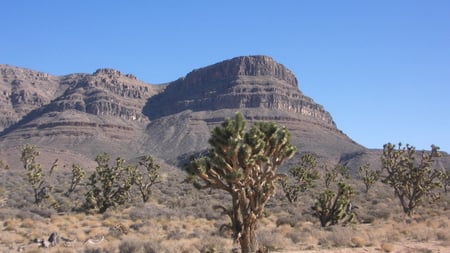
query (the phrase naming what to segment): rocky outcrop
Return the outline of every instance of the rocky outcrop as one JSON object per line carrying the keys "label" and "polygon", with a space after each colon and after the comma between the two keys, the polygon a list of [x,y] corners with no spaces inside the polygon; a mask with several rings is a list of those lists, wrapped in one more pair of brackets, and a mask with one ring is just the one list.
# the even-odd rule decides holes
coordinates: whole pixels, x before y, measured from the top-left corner
{"label": "rocky outcrop", "polygon": [[99,69],[93,75],[71,76],[67,76],[62,79],[61,83],[66,84],[70,87],[64,94],[56,99],[46,110],[46,112],[53,111],[75,110],[95,115],[104,115],[111,116],[133,121],[146,121],[142,113],[142,106],[149,97],[160,91],[163,87],[149,85],[137,80],[133,75],[122,75],[119,71],[111,69]]}
{"label": "rocky outcrop", "polygon": [[291,88],[297,89],[298,83],[296,78],[293,73],[281,64],[274,61],[271,57],[265,56],[245,56],[241,57],[238,57],[215,64],[207,67],[195,70],[188,74],[184,79],[187,86],[209,82],[213,80],[215,81],[235,79],[240,76],[267,77],[276,79],[282,81],[291,86]]}
{"label": "rocky outcrop", "polygon": [[239,57],[218,63],[211,66],[193,71],[183,78],[169,84],[165,92],[151,98],[145,110],[146,114],[152,119],[181,112],[185,110],[199,111],[208,110],[255,108],[262,108],[291,113],[297,116],[301,115],[328,127],[335,127],[330,114],[308,97],[304,96],[299,90],[297,80],[291,71],[267,56],[249,56]]}
{"label": "rocky outcrop", "polygon": [[60,87],[58,78],[45,73],[30,70],[22,68],[5,65],[0,65],[0,131],[5,129],[11,126],[32,111],[41,107],[49,103],[54,97],[58,95],[60,91]]}

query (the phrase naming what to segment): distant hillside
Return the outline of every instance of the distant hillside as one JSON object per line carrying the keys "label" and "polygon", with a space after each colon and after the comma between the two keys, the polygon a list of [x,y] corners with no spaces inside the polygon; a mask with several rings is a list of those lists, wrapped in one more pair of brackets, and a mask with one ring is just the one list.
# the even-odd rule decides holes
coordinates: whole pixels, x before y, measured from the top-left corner
{"label": "distant hillside", "polygon": [[228,117],[232,117],[237,110],[245,115],[249,125],[258,121],[273,121],[288,128],[292,135],[292,141],[301,152],[312,152],[324,161],[335,162],[342,161],[356,166],[363,159],[374,159],[376,151],[370,151],[355,142],[337,128],[331,116],[325,109],[299,90],[297,79],[290,70],[267,56],[246,56],[223,61],[191,72],[184,77],[164,85],[153,85],[142,82],[134,76],[111,69],[100,69],[92,74],[73,74],[62,76],[55,76],[31,70],[0,64],[0,158],[12,163],[18,158],[20,146],[26,143],[36,144],[43,154],[51,156],[59,153],[68,161],[83,158],[91,161],[99,153],[105,152],[130,159],[143,155],[150,154],[169,164],[175,165],[192,154],[206,150],[211,129]]}

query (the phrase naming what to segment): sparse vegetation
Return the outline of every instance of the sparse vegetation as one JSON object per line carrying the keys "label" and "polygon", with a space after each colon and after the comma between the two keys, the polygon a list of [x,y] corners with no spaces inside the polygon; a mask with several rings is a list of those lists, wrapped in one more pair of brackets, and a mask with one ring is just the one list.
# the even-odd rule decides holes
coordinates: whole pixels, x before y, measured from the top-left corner
{"label": "sparse vegetation", "polygon": [[[56,169],[56,163],[45,173],[38,161],[39,153],[35,147],[31,145],[21,152],[21,160],[25,168],[33,168],[34,177],[14,177],[24,172],[13,170],[2,170],[2,184],[0,188],[0,214],[2,230],[0,234],[0,251],[12,251],[39,252],[39,245],[29,241],[47,239],[51,232],[56,232],[69,241],[50,247],[47,252],[175,252],[233,252],[235,245],[229,238],[236,238],[236,223],[244,226],[245,220],[233,221],[235,215],[245,216],[222,203],[233,202],[233,197],[228,191],[200,194],[189,184],[181,184],[181,174],[160,177],[160,166],[149,156],[143,156],[138,165],[128,164],[118,157],[112,165],[107,154],[97,156],[98,165],[86,180],[87,170],[74,163],[72,170]],[[258,243],[258,248],[272,252],[282,249],[321,250],[337,247],[356,248],[360,247],[381,249],[385,251],[398,252],[405,240],[410,245],[431,243],[433,247],[448,247],[448,228],[450,224],[441,217],[449,217],[450,203],[448,194],[443,194],[443,201],[428,205],[422,204],[422,209],[414,209],[416,215],[405,220],[401,213],[403,206],[393,205],[396,201],[391,192],[392,186],[388,184],[371,184],[360,190],[366,194],[359,194],[353,186],[366,176],[371,175],[369,166],[352,171],[347,167],[339,165],[323,171],[323,181],[304,181],[306,174],[318,176],[316,159],[309,155],[303,155],[299,164],[287,171],[290,175],[289,186],[296,187],[297,193],[291,192],[291,200],[297,200],[298,194],[310,189],[295,205],[287,204],[285,189],[272,193],[270,202],[258,216],[258,229],[253,231]],[[242,138],[233,138],[240,141],[226,143],[220,138],[232,133],[233,127],[216,130],[217,139],[210,141],[225,150],[234,143],[238,161],[252,170],[259,166],[268,173],[264,159],[270,151],[249,135],[258,137],[266,143],[270,143],[269,132],[275,137],[278,127],[264,125],[260,131],[243,131]],[[119,179],[110,185],[124,186],[129,190],[118,193],[125,201],[112,204],[103,210],[98,206],[92,207],[96,212],[88,213],[76,213],[80,210],[76,200],[93,189],[92,182],[96,182],[97,189],[104,189],[98,167],[106,178],[112,177]],[[394,151],[405,150],[406,155],[390,155],[412,168],[424,168],[430,174],[439,169],[439,177],[433,177],[433,194],[437,194],[439,184],[445,185],[447,172],[442,168],[433,167],[438,152],[437,148],[423,154],[414,154],[415,160],[404,161],[409,159],[412,148],[408,146]],[[38,206],[32,200],[33,187],[20,188],[16,185],[31,185],[31,182],[37,182],[36,186],[52,186],[51,197],[66,208],[55,210],[43,203],[53,203],[45,197]],[[220,175],[225,185],[229,182],[248,182],[243,169],[230,174],[208,172],[212,175]],[[205,159],[209,167],[217,169],[221,161],[229,163],[234,160],[220,160],[217,153],[195,159]],[[346,225],[353,221],[352,202],[358,203],[358,221],[361,217],[365,224]],[[211,188],[216,181],[205,181],[196,174],[197,187]],[[243,191],[249,197],[252,187],[265,190],[262,186],[246,184]],[[326,177],[330,186],[324,190],[310,187],[314,185],[326,185]],[[243,200],[245,209],[258,198]],[[428,246],[413,246],[420,250],[436,251]],[[212,209],[219,210],[228,215],[226,220]],[[250,143],[259,150],[245,148]],[[141,191],[146,189],[147,197],[146,202]],[[263,182],[262,173],[255,181]],[[254,194],[270,194],[255,190]],[[242,233],[234,243],[242,241]],[[386,178],[389,174],[385,171],[381,178]],[[278,178],[287,178],[274,172]],[[101,202],[105,195],[100,198],[94,200]],[[142,181],[138,180],[138,175],[143,176]],[[243,161],[252,158],[252,163]],[[112,195],[115,190],[106,190]],[[242,197],[235,203],[241,204]]]}

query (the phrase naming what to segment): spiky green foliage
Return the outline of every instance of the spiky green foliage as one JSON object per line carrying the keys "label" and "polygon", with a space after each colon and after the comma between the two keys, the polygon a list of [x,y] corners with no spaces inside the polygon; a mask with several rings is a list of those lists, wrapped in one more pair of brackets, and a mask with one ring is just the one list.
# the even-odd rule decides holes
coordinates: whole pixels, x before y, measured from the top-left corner
{"label": "spiky green foliage", "polygon": [[160,169],[160,165],[155,162],[152,156],[143,156],[139,162],[139,166],[134,167],[133,172],[133,176],[134,184],[137,186],[142,198],[143,202],[146,203],[149,199],[152,193],[152,186],[159,181],[156,180],[159,178]]}
{"label": "spiky green foliage", "polygon": [[300,163],[297,167],[293,167],[289,169],[289,175],[293,178],[293,182],[289,182],[289,178],[287,177],[283,178],[280,182],[283,190],[288,201],[292,203],[297,201],[298,197],[301,192],[305,192],[309,188],[313,187],[314,181],[320,177],[317,168],[316,170],[317,162],[316,158],[311,154],[303,154],[300,159]]}
{"label": "spiky green foliage", "polygon": [[205,156],[191,160],[185,167],[195,185],[199,188],[207,188],[220,189],[230,194],[232,199],[231,208],[222,208],[226,210],[232,210],[231,221],[234,239],[240,242],[242,253],[255,252],[258,245],[255,233],[257,221],[263,214],[266,203],[274,193],[277,181],[283,176],[276,172],[283,163],[294,155],[296,148],[290,144],[290,135],[287,129],[272,123],[263,122],[257,123],[246,132],[244,119],[241,113],[237,113],[234,119],[226,119],[220,126],[213,129],[209,142],[211,148]]}
{"label": "spiky green foliage", "polygon": [[86,199],[85,208],[90,209],[94,209],[103,214],[107,209],[120,206],[126,203],[130,198],[129,193],[132,186],[133,185],[132,166],[125,166],[124,160],[119,157],[115,159],[115,165],[110,166],[110,156],[106,153],[96,156],[97,167],[89,178],[88,191],[86,194]]}
{"label": "spiky green foliage", "polygon": [[81,182],[85,176],[85,170],[78,164],[74,164],[72,165],[71,178],[71,183],[67,192],[66,191],[66,196],[70,196],[75,190],[76,188]]}
{"label": "spiky green foliage", "polygon": [[374,170],[370,168],[370,164],[368,163],[365,164],[359,167],[359,173],[360,177],[363,182],[365,186],[365,193],[369,193],[368,192],[373,185],[379,180],[381,171],[377,170]]}
{"label": "spiky green foliage", "polygon": [[448,188],[450,185],[450,170],[445,170],[445,168],[442,172],[441,176],[441,180],[444,191],[446,193],[448,192]]}
{"label": "spiky green foliage", "polygon": [[[433,168],[435,158],[440,157],[439,147],[432,145],[429,152],[423,151],[420,156],[416,156],[416,148],[407,144],[406,147],[402,147],[401,143],[397,146],[389,143],[384,145],[381,160],[382,164],[382,168],[386,175],[382,178],[382,182],[391,186],[394,190],[395,194],[399,199],[405,214],[411,216],[416,208],[424,204],[424,200],[427,199],[432,202],[439,198],[439,194],[434,190],[440,186],[441,171],[437,168]],[[417,157],[421,158],[417,162]]]}
{"label": "spiky green foliage", "polygon": [[330,168],[326,166],[324,166],[325,173],[324,178],[325,187],[330,189],[331,184],[335,182],[341,181],[345,179],[349,179],[350,175],[349,172],[349,168],[341,164],[336,164],[334,167]]}
{"label": "spiky green foliage", "polygon": [[[52,196],[51,191],[53,190],[53,186],[47,183],[45,177],[42,166],[36,160],[39,155],[39,151],[37,149],[34,145],[27,144],[22,147],[21,153],[21,157],[20,159],[26,171],[27,181],[33,189],[34,197],[34,203],[39,206],[46,199],[53,207],[57,205]],[[57,160],[55,160],[51,167],[49,171],[49,175],[50,177],[54,170],[57,166]]]}
{"label": "spiky green foliage", "polygon": [[9,165],[5,163],[1,160],[0,161],[0,170],[9,170]]}
{"label": "spiky green foliage", "polygon": [[334,168],[330,169],[326,167],[325,168],[325,172],[324,179],[325,187],[330,189],[331,183],[336,182],[337,178],[338,178],[338,174],[336,170]]}
{"label": "spiky green foliage", "polygon": [[329,225],[335,225],[339,223],[339,221],[346,219],[350,221],[354,218],[354,214],[352,213],[351,198],[353,194],[353,190],[351,186],[343,182],[339,182],[337,192],[333,191],[328,188],[321,192],[316,202],[312,207],[313,215],[319,218],[321,226],[325,227]]}

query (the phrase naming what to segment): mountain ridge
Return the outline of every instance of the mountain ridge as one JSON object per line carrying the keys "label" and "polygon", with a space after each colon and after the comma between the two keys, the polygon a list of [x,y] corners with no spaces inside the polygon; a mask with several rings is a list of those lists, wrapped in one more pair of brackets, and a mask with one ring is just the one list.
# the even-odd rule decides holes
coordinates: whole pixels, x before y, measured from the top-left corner
{"label": "mountain ridge", "polygon": [[150,154],[169,164],[178,165],[190,155],[207,149],[210,131],[227,117],[232,117],[236,111],[241,111],[250,125],[259,121],[273,121],[290,129],[293,144],[297,146],[299,153],[309,152],[328,162],[350,161],[352,154],[365,154],[370,156],[369,150],[351,139],[337,127],[331,115],[320,105],[300,91],[297,79],[291,71],[270,57],[258,55],[237,57],[191,71],[185,76],[163,85],[153,85],[140,81],[132,74],[123,74],[118,70],[102,68],[91,74],[71,74],[60,76],[54,76],[41,72],[0,64],[0,104],[4,113],[0,117],[0,156],[18,149],[22,144],[29,143],[39,146],[43,151],[61,150],[74,155],[94,158],[97,154],[105,152],[114,156],[135,157]]}

